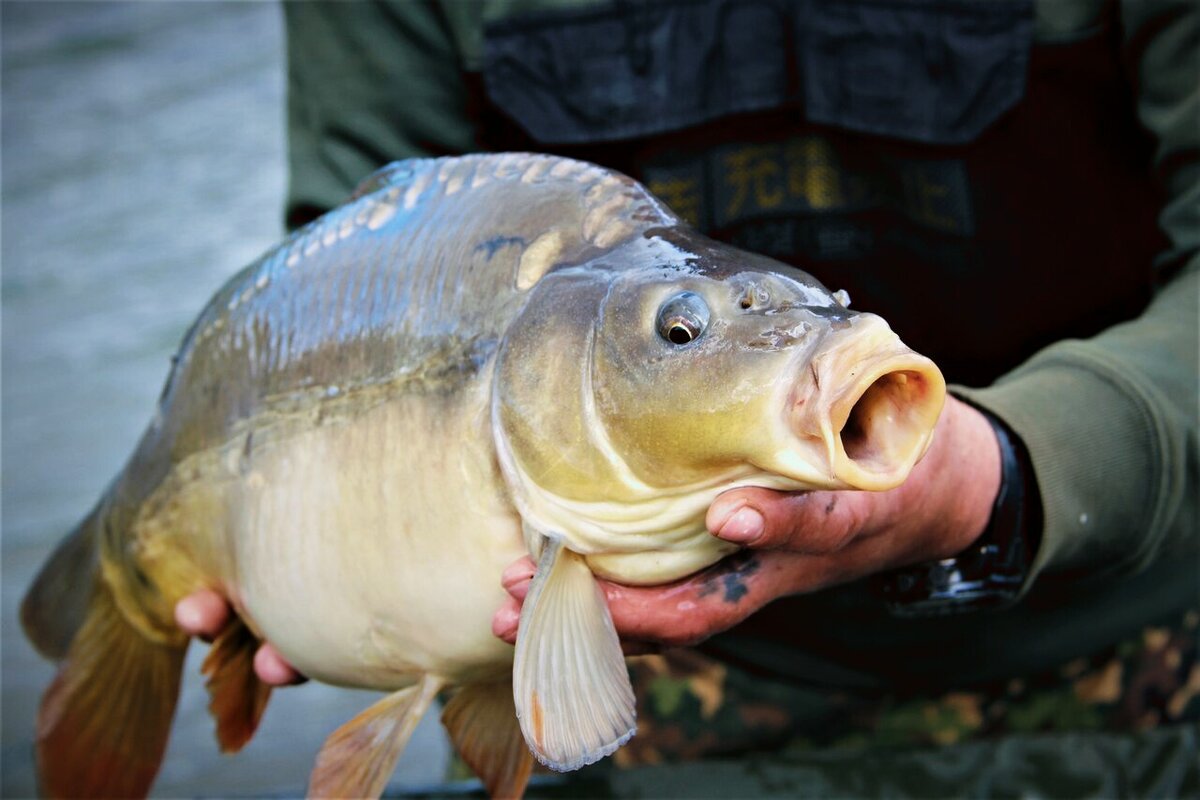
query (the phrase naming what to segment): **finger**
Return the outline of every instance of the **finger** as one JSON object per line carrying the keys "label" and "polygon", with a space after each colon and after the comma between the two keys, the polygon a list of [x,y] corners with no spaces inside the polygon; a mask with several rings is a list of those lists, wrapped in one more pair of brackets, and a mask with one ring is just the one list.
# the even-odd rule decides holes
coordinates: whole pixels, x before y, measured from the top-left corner
{"label": "finger", "polygon": [[792,592],[797,581],[803,581],[805,557],[775,551],[761,552],[744,551],[704,571],[674,584],[651,587],[632,587],[601,581],[616,629],[623,639],[658,642],[670,645],[688,645],[697,643],[736,624],[771,600]]}
{"label": "finger", "polygon": [[528,588],[536,571],[536,566],[531,558],[527,556],[515,561],[504,570],[501,577],[501,584],[505,591],[517,599],[522,601],[528,592]]}
{"label": "finger", "polygon": [[706,520],[707,527],[717,537],[735,544],[760,549],[785,549],[799,553],[825,554],[839,551],[854,538],[863,525],[870,504],[864,493],[848,491],[826,492],[784,493],[756,487],[747,487],[722,493],[711,505]]}
{"label": "finger", "polygon": [[520,603],[515,598],[508,598],[505,604],[493,614],[492,629],[494,635],[510,644],[515,644],[520,614]]}
{"label": "finger", "polygon": [[203,589],[186,596],[177,603],[174,611],[176,623],[182,630],[190,635],[210,640],[216,637],[228,623],[231,617],[230,606],[221,595],[211,589]]}
{"label": "finger", "polygon": [[263,682],[273,686],[282,686],[303,683],[307,679],[291,666],[272,645],[265,643],[259,647],[254,658],[254,668],[257,675]]}

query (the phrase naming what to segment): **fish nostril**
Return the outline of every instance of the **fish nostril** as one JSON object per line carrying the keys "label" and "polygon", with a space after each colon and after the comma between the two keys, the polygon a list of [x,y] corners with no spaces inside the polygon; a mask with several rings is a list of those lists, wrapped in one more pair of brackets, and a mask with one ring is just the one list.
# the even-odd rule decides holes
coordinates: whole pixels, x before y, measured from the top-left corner
{"label": "fish nostril", "polygon": [[739,307],[743,310],[750,310],[756,308],[764,308],[771,302],[771,295],[763,286],[750,285],[745,288],[738,301]]}
{"label": "fish nostril", "polygon": [[738,306],[744,311],[749,311],[753,308],[766,308],[770,303],[770,295],[769,290],[751,282],[745,289],[740,297],[738,297]]}

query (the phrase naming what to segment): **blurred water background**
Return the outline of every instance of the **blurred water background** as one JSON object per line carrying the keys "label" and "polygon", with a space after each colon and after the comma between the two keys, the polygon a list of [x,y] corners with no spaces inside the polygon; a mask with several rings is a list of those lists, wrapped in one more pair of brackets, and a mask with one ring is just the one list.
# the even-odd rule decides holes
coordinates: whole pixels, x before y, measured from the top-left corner
{"label": "blurred water background", "polygon": [[[123,3],[2,0],[0,7],[0,250],[2,337],[0,438],[2,589],[0,793],[9,798],[35,794],[32,749],[35,708],[54,671],[24,641],[17,618],[19,599],[55,543],[87,511],[122,464],[148,421],[173,352],[187,326],[220,284],[282,235],[284,71],[281,13],[275,3],[151,2]],[[299,795],[324,736],[375,700],[373,695],[311,684],[274,693],[258,735],[239,756],[218,754],[199,670],[206,647],[192,646],[170,746],[154,792],[158,796]],[[394,788],[436,785],[446,772],[448,747],[433,712],[426,717],[397,769]]]}

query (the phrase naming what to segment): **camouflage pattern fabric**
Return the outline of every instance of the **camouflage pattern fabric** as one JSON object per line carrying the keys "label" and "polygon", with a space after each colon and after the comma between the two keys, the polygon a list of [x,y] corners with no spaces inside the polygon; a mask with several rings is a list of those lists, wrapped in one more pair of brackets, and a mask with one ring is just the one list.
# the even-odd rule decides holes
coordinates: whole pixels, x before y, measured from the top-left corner
{"label": "camouflage pattern fabric", "polygon": [[612,760],[623,768],[782,748],[948,745],[1012,733],[1071,731],[1145,731],[1167,724],[1200,721],[1200,661],[1197,657],[1199,611],[1193,610],[1161,626],[1146,627],[1141,634],[1093,656],[1074,660],[1050,672],[933,697],[863,697],[808,689],[755,676],[691,650],[675,650],[630,661],[638,701],[638,733]]}
{"label": "camouflage pattern fabric", "polygon": [[[536,767],[528,798],[709,797],[947,796],[1162,797],[1200,796],[1200,652],[1200,610],[1191,610],[1090,657],[1077,659],[1049,672],[935,697],[863,697],[802,687],[757,676],[686,648],[630,660],[630,668],[638,703],[638,734],[610,758],[565,776]],[[478,785],[468,767],[455,757],[443,788],[393,793],[389,796],[458,797]]]}

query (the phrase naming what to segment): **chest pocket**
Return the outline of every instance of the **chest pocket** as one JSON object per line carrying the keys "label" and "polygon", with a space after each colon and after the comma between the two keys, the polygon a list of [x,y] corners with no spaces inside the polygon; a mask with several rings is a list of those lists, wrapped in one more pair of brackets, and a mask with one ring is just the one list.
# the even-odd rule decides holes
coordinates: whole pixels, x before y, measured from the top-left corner
{"label": "chest pocket", "polygon": [[616,0],[601,7],[518,17],[488,26],[485,36],[484,82],[490,101],[539,142],[547,144],[601,143],[639,138],[676,131],[740,113],[790,108],[799,120],[930,144],[968,143],[1022,99],[1032,36],[1032,0],[667,0],[653,3]]}

